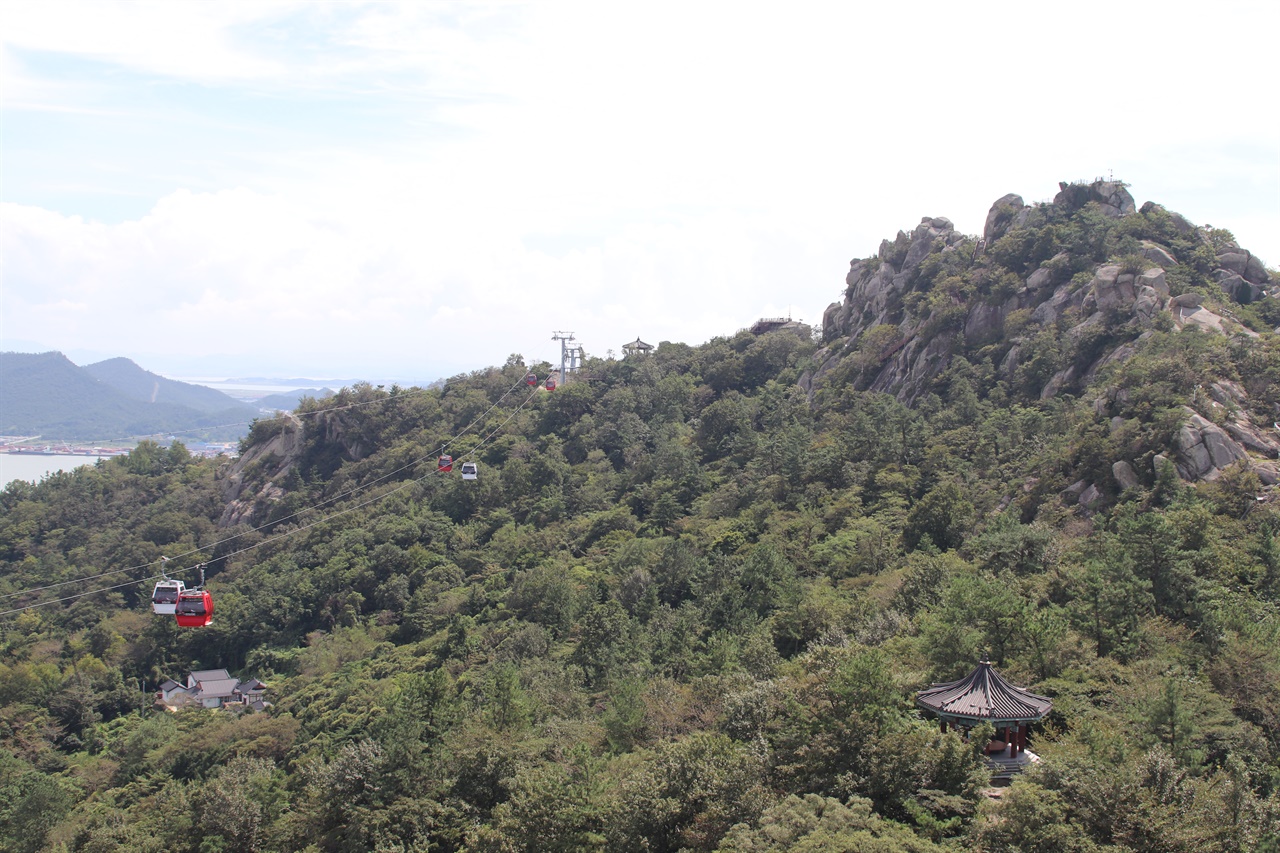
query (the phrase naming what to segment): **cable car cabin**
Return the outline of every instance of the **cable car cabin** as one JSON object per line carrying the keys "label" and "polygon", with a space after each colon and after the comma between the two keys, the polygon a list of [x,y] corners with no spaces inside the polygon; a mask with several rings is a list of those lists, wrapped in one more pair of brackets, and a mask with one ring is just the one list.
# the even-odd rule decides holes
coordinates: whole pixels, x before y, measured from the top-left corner
{"label": "cable car cabin", "polygon": [[178,627],[203,627],[211,624],[213,611],[213,602],[211,594],[207,590],[199,589],[189,589],[180,593],[175,606],[175,614]]}
{"label": "cable car cabin", "polygon": [[536,373],[530,372],[525,376],[525,381],[528,386],[537,386],[537,378]]}
{"label": "cable car cabin", "polygon": [[452,469],[452,464],[453,460],[451,455],[441,455],[438,460],[438,470],[442,472],[450,472]]}
{"label": "cable car cabin", "polygon": [[556,382],[554,378],[549,377],[546,381],[545,385],[546,391],[554,391],[556,387]]}
{"label": "cable car cabin", "polygon": [[153,590],[152,601],[153,613],[163,615],[175,615],[175,607],[180,595],[186,589],[182,581],[166,579],[157,582]]}
{"label": "cable car cabin", "polygon": [[464,462],[461,467],[462,477],[465,480],[474,480],[478,479],[478,467],[476,462]]}

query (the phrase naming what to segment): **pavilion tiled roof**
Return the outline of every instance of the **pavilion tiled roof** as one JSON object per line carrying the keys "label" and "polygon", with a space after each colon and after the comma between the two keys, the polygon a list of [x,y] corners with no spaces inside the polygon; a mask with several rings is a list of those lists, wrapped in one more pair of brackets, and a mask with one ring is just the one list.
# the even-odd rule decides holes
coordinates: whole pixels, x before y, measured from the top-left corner
{"label": "pavilion tiled roof", "polygon": [[1052,700],[1010,684],[992,668],[991,664],[984,658],[969,675],[956,681],[938,684],[917,694],[917,704],[945,718],[1002,721],[1036,721],[1047,715],[1052,708]]}

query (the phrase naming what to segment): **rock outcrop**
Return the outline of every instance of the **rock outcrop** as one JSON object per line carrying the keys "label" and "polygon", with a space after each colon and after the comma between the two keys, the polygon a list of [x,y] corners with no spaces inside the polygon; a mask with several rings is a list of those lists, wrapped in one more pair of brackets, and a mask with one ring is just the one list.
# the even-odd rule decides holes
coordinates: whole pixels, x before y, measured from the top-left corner
{"label": "rock outcrop", "polygon": [[[1248,304],[1266,296],[1273,283],[1260,259],[1234,244],[1223,244],[1221,233],[1198,228],[1184,217],[1149,202],[1141,208],[1159,239],[1143,239],[1118,262],[1083,269],[1063,250],[1025,272],[1019,286],[982,255],[1009,250],[995,245],[1013,233],[1033,235],[1087,205],[1114,219],[1136,213],[1133,199],[1121,181],[1097,181],[1091,184],[1063,184],[1051,205],[1027,206],[1020,195],[1006,194],[990,206],[981,240],[960,234],[946,217],[925,217],[914,229],[882,242],[875,257],[851,261],[843,301],[831,304],[824,313],[824,347],[816,368],[800,381],[810,395],[819,392],[829,372],[850,357],[855,370],[841,372],[863,389],[888,393],[909,405],[925,394],[959,351],[970,355],[980,348],[991,354],[997,376],[1044,400],[1064,393],[1081,394],[1105,367],[1130,359],[1154,329],[1193,325],[1208,333],[1257,335],[1232,318],[1229,306],[1212,311],[1199,291],[1171,296],[1170,281],[1186,282],[1179,254],[1194,255],[1202,272],[1206,246],[1214,246],[1218,269],[1212,279],[1234,303]],[[1228,419],[1190,411],[1167,455],[1183,479],[1214,480],[1227,467],[1246,459],[1265,482],[1276,482],[1280,435],[1252,425],[1240,400],[1232,402]],[[1048,376],[1027,368],[1036,351],[1032,344],[1037,331],[1054,327],[1059,345],[1073,354],[1075,361]],[[1130,460],[1115,460],[1110,484],[1081,483],[1070,499],[1086,508],[1103,499],[1095,484],[1116,492],[1137,487],[1144,481]],[[938,269],[966,271],[997,270],[990,275],[1005,275],[999,290],[972,292],[940,289]],[[1243,394],[1238,386],[1218,394]],[[1016,311],[1018,326],[1006,329]]]}
{"label": "rock outcrop", "polygon": [[1226,434],[1220,427],[1191,410],[1187,409],[1188,417],[1180,429],[1174,441],[1177,457],[1176,463],[1180,476],[1189,480],[1212,480],[1219,476],[1222,470],[1247,456],[1243,449]]}
{"label": "rock outcrop", "polygon": [[989,245],[1004,235],[1009,228],[1021,224],[1021,220],[1025,220],[1026,213],[1029,209],[1025,204],[1021,196],[1013,193],[1004,196],[996,201],[992,206],[987,216],[984,227],[983,242]]}
{"label": "rock outcrop", "polygon": [[1133,199],[1121,181],[1098,181],[1089,184],[1060,182],[1060,191],[1054,198],[1053,204],[1071,210],[1077,210],[1092,202],[1096,203],[1104,214],[1111,217],[1118,217],[1136,212],[1136,207]]}
{"label": "rock outcrop", "polygon": [[283,498],[286,491],[277,484],[295,468],[301,451],[302,424],[296,416],[290,413],[282,416],[282,428],[267,440],[253,445],[219,474],[222,495],[227,504],[217,524],[221,529],[243,523],[254,523],[265,508]]}
{"label": "rock outcrop", "polygon": [[[925,217],[910,234],[900,231],[894,241],[883,240],[875,258],[852,261],[846,280],[846,300],[842,303],[833,303],[824,313],[824,328],[855,339],[872,327],[896,324],[902,301],[921,263],[930,255],[957,251],[970,240],[955,230],[951,220],[941,217]],[[890,363],[870,385],[874,389],[896,394],[908,401],[945,366],[950,351],[946,336],[932,335],[928,341],[916,339],[924,323],[912,323],[903,328],[895,344],[879,355]]]}

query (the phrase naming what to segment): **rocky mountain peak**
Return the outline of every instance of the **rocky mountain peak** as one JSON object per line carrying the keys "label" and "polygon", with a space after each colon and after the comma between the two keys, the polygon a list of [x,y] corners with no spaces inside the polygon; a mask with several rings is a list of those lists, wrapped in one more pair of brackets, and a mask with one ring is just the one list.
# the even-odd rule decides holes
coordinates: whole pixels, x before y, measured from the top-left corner
{"label": "rocky mountain peak", "polygon": [[[1263,262],[1220,229],[1199,228],[1184,217],[1150,201],[1138,208],[1123,181],[1100,180],[1089,183],[1062,183],[1051,203],[1030,205],[1013,192],[995,200],[988,213],[981,238],[962,235],[946,217],[924,217],[915,228],[882,241],[874,257],[851,260],[843,301],[831,304],[824,312],[822,365],[802,382],[812,396],[834,377],[865,390],[885,392],[910,405],[938,390],[937,384],[958,355],[973,363],[987,361],[1002,389],[1031,401],[1094,393],[1109,372],[1133,356],[1154,333],[1188,329],[1245,340],[1258,340],[1274,302],[1261,313],[1243,308],[1280,294]],[[1248,418],[1249,405],[1234,405],[1230,428],[1191,409],[1168,453],[1185,479],[1212,479],[1227,466],[1250,458],[1265,483],[1277,481],[1276,464],[1257,457],[1280,454],[1280,443]],[[1129,460],[1118,460],[1124,478],[1133,470]]]}

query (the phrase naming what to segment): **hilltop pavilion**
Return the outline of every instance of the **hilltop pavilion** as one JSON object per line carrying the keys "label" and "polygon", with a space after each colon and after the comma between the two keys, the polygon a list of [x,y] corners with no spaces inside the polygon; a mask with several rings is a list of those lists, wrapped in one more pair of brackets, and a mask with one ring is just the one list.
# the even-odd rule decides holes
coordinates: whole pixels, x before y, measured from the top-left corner
{"label": "hilltop pavilion", "polygon": [[624,357],[636,355],[643,356],[650,354],[656,347],[643,341],[637,337],[635,341],[622,346]]}
{"label": "hilltop pavilion", "polygon": [[984,655],[977,668],[964,678],[951,682],[935,684],[917,695],[917,705],[937,716],[944,733],[949,725],[966,729],[987,720],[996,727],[996,737],[986,751],[1006,753],[1011,759],[1026,751],[1027,735],[1031,724],[1041,720],[1052,711],[1052,700],[1012,685],[997,673]]}

